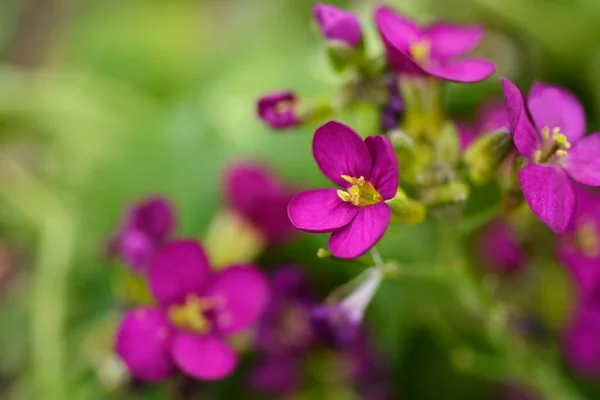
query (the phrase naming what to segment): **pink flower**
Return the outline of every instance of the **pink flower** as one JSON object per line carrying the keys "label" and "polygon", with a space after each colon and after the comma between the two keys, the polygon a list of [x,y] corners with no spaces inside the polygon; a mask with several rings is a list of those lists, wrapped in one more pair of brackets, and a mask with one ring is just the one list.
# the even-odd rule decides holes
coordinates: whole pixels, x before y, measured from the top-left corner
{"label": "pink flower", "polygon": [[517,87],[510,81],[502,79],[509,121],[515,145],[520,154],[529,159],[529,163],[518,172],[518,179],[526,200],[534,214],[557,234],[566,231],[575,211],[577,199],[571,179],[589,186],[600,186],[600,135],[594,134],[584,137],[585,123],[585,116],[583,108],[577,99],[566,89],[541,83],[534,83],[525,104],[525,99]]}
{"label": "pink flower", "polygon": [[483,262],[487,266],[500,273],[512,273],[520,270],[526,265],[527,257],[512,228],[506,221],[501,220],[497,220],[485,227],[482,232],[478,235],[478,256]]}
{"label": "pink flower", "polygon": [[112,255],[119,255],[132,267],[137,270],[141,270],[145,268],[153,255],[163,244],[174,229],[175,219],[172,205],[166,198],[155,196],[135,205],[128,210],[121,225],[118,230],[110,240],[108,246],[108,252]]}
{"label": "pink flower", "polygon": [[317,233],[332,232],[329,242],[330,251],[337,257],[347,259],[358,257],[370,250],[383,236],[391,219],[391,211],[385,201],[393,198],[397,191],[399,180],[399,173],[397,161],[391,142],[384,136],[370,136],[365,141],[351,128],[337,121],[330,121],[316,130],[313,140],[313,155],[323,174],[342,189],[320,189],[303,192],[293,199],[288,208],[289,217],[295,227],[306,232]]}
{"label": "pink flower", "polygon": [[217,273],[212,272],[207,258],[201,246],[193,240],[181,240],[169,243],[160,249],[152,260],[148,273],[151,292],[159,305],[152,307],[137,308],[127,313],[121,323],[116,340],[116,351],[134,376],[145,381],[157,381],[168,377],[178,368],[187,374],[198,379],[211,380],[224,378],[232,372],[237,364],[237,355],[225,340],[227,336],[245,330],[258,319],[269,298],[267,281],[262,272],[252,265],[232,266]]}
{"label": "pink flower", "polygon": [[377,27],[385,45],[388,61],[391,67],[401,74],[421,76],[432,76],[445,80],[460,82],[476,82],[486,79],[494,73],[495,69],[494,64],[490,61],[478,58],[461,58],[464,54],[469,52],[479,45],[484,35],[484,29],[479,26],[460,26],[444,22],[437,22],[429,26],[421,27],[414,22],[398,14],[388,7],[382,6],[376,10],[375,18]]}
{"label": "pink flower", "polygon": [[353,14],[330,5],[321,3],[317,3],[314,7],[313,11],[314,17],[323,35],[326,39],[338,41],[342,42],[352,47],[359,45],[362,40],[362,34],[360,22],[357,17]]}
{"label": "pink flower", "polygon": [[230,167],[225,176],[225,196],[234,210],[260,230],[270,243],[277,244],[289,239],[294,232],[294,228],[291,224],[287,215],[287,206],[296,191],[285,185],[279,180],[267,169],[259,165],[247,163],[238,163]]}
{"label": "pink flower", "polygon": [[597,307],[581,304],[564,333],[563,340],[563,350],[567,363],[575,370],[581,374],[596,379],[600,378],[600,314]]}
{"label": "pink flower", "polygon": [[297,126],[300,123],[296,110],[297,97],[292,91],[278,91],[263,95],[257,102],[257,112],[260,118],[274,129],[279,130],[289,129]]}

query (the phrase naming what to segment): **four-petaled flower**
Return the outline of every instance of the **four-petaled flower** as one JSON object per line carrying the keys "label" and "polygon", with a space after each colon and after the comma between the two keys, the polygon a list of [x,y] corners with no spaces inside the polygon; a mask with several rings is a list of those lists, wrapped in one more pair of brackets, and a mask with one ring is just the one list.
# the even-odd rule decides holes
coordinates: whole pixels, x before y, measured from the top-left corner
{"label": "four-petaled flower", "polygon": [[256,227],[262,233],[269,243],[275,244],[283,242],[293,234],[294,228],[290,223],[287,214],[287,206],[296,191],[280,182],[268,169],[258,165],[247,163],[239,163],[230,167],[225,176],[225,194],[228,201],[234,210]]}
{"label": "four-petaled flower", "polygon": [[189,240],[172,241],[161,248],[154,257],[148,271],[151,291],[158,306],[134,309],[125,315],[118,332],[115,346],[117,352],[134,376],[145,381],[156,381],[166,378],[174,372],[176,366],[187,374],[198,379],[211,380],[224,378],[232,372],[237,363],[236,353],[225,341],[226,336],[243,331],[257,320],[268,300],[268,285],[263,273],[254,266],[232,266],[218,273],[213,273],[203,249],[197,242]]}
{"label": "four-petaled flower", "polygon": [[397,192],[399,180],[399,171],[396,156],[390,140],[383,136],[370,136],[365,141],[351,128],[339,122],[330,121],[317,129],[313,139],[313,155],[323,174],[342,189],[320,189],[303,192],[293,199],[288,208],[289,217],[293,225],[306,232],[319,233],[333,232],[329,241],[330,250],[336,257],[349,259],[361,256],[373,247],[383,237],[391,218],[391,211],[385,201],[393,198]]}
{"label": "four-petaled flower", "polygon": [[317,3],[314,7],[313,11],[314,17],[323,35],[326,39],[338,41],[342,42],[352,47],[359,45],[362,40],[362,33],[359,19],[353,14],[330,5],[321,3]]}
{"label": "four-petaled flower", "polygon": [[459,58],[479,46],[484,34],[484,29],[479,26],[460,26],[444,22],[438,22],[426,27],[421,27],[414,22],[398,14],[389,8],[382,6],[376,10],[375,18],[377,26],[385,47],[389,65],[399,73],[406,75],[427,76],[433,76],[444,80],[460,82],[476,82],[486,79],[494,73],[495,69],[494,64],[487,60],[479,58]]}
{"label": "four-petaled flower", "polygon": [[257,112],[260,118],[274,129],[281,130],[289,129],[298,125],[300,121],[296,111],[297,99],[296,95],[290,91],[278,91],[263,95],[257,102]]}
{"label": "four-petaled flower", "polygon": [[166,198],[155,196],[135,205],[128,210],[120,227],[110,240],[108,246],[109,255],[119,255],[132,267],[136,270],[142,270],[146,267],[154,253],[163,245],[173,230],[175,223],[175,218],[172,206]]}
{"label": "four-petaled flower", "polygon": [[567,229],[576,209],[576,196],[571,179],[588,186],[600,186],[600,134],[593,134],[584,137],[585,123],[585,116],[583,108],[577,99],[565,89],[541,83],[535,83],[531,89],[526,103],[522,94],[512,82],[502,78],[509,121],[516,148],[522,156],[528,158],[530,162],[518,172],[518,179],[526,200],[535,215],[555,232],[562,233]]}

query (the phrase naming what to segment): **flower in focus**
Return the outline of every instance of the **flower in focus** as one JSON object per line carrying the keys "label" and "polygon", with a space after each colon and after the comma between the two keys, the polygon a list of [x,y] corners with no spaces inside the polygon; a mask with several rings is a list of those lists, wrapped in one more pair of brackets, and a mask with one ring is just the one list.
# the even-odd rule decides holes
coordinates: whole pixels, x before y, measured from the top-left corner
{"label": "flower in focus", "polygon": [[490,102],[488,103],[483,103],[479,108],[477,112],[477,119],[475,124],[457,123],[457,126],[462,149],[465,150],[472,144],[475,139],[484,134],[490,133],[502,129],[509,129],[509,124],[505,104],[497,102]]}
{"label": "flower in focus", "polygon": [[576,184],[575,190],[577,194],[578,204],[577,210],[571,224],[566,232],[560,238],[558,254],[561,261],[568,267],[579,287],[583,296],[588,297],[600,294],[600,248],[600,190]]}
{"label": "flower in focus", "polygon": [[268,284],[261,271],[252,265],[235,265],[217,273],[213,273],[203,249],[197,242],[189,240],[172,241],[161,248],[153,258],[148,270],[148,274],[151,291],[158,305],[154,307],[138,308],[128,312],[122,320],[116,339],[116,351],[134,376],[144,381],[157,381],[168,377],[177,367],[188,375],[201,380],[212,380],[224,378],[233,371],[237,363],[237,355],[224,339],[228,336],[246,330],[260,315],[268,300]]}
{"label": "flower in focus", "polygon": [[321,3],[317,3],[313,9],[313,15],[323,35],[327,39],[342,42],[352,47],[358,46],[362,40],[362,33],[359,19],[353,14],[330,5]]}
{"label": "flower in focus", "polygon": [[287,206],[296,191],[280,182],[268,169],[258,165],[240,163],[229,167],[225,177],[225,197],[234,210],[257,227],[270,243],[280,243],[290,238],[294,231],[287,214]]}
{"label": "flower in focus", "polygon": [[172,205],[165,197],[153,197],[133,206],[128,210],[120,227],[117,232],[109,241],[108,250],[111,255],[120,255],[124,261],[137,270],[145,269],[154,254],[165,242],[175,227],[175,218]]}
{"label": "flower in focus", "polygon": [[526,102],[518,87],[504,78],[502,82],[504,90],[509,121],[515,145],[520,154],[531,161],[518,172],[518,179],[526,201],[535,215],[556,233],[561,233],[566,230],[576,209],[577,198],[571,179],[588,186],[600,186],[600,134],[593,134],[584,137],[585,123],[585,116],[583,108],[577,99],[564,88],[539,83],[533,84]]}
{"label": "flower in focus", "polygon": [[581,304],[564,333],[563,340],[563,349],[564,355],[568,363],[573,369],[581,374],[592,378],[599,379],[600,375],[600,313],[597,307]]}
{"label": "flower in focus", "polygon": [[426,27],[419,26],[414,22],[402,16],[385,6],[381,6],[376,11],[376,24],[384,44],[390,66],[400,74],[415,76],[432,76],[445,80],[460,82],[476,82],[486,79],[494,73],[495,69],[494,64],[488,60],[477,58],[460,58],[480,44],[484,34],[484,29],[479,26],[460,26],[443,22],[438,22]]}
{"label": "flower in focus", "polygon": [[365,141],[351,128],[337,121],[330,121],[317,129],[313,139],[313,155],[319,167],[326,177],[342,189],[318,189],[301,193],[292,200],[288,208],[289,217],[295,227],[306,232],[317,233],[332,232],[329,242],[329,248],[336,257],[349,259],[361,256],[373,247],[383,237],[391,218],[391,211],[385,201],[393,198],[397,192],[399,180],[398,163],[391,142],[385,136],[370,136]]}
{"label": "flower in focus", "polygon": [[289,129],[297,126],[300,122],[296,110],[297,98],[295,94],[289,91],[278,91],[262,96],[257,103],[257,112],[260,118],[274,129],[281,130]]}
{"label": "flower in focus", "polygon": [[511,273],[519,271],[524,267],[527,260],[526,255],[516,236],[515,232],[506,221],[498,220],[485,227],[482,232],[478,235],[478,249],[479,257],[487,266],[496,271],[502,273]]}

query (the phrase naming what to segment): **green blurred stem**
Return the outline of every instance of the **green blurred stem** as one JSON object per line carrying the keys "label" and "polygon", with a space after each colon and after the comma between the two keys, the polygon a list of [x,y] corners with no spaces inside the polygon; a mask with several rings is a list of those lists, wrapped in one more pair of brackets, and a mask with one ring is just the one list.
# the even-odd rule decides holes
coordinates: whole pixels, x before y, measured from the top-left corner
{"label": "green blurred stem", "polygon": [[23,214],[38,231],[38,239],[34,273],[32,279],[30,314],[31,368],[34,385],[32,396],[52,400],[61,400],[69,398],[66,391],[67,375],[65,371],[65,336],[64,323],[66,311],[67,273],[71,261],[75,232],[74,218],[57,197],[16,161],[4,155],[1,160],[1,168],[13,179],[9,182],[3,182],[0,186],[0,196],[12,207]]}

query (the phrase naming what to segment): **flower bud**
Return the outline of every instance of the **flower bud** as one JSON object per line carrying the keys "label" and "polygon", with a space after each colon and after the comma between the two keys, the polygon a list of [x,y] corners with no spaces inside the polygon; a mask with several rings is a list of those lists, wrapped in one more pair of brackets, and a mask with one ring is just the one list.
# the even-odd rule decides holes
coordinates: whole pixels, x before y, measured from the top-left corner
{"label": "flower bud", "polygon": [[296,95],[289,91],[277,91],[265,95],[260,98],[257,103],[257,112],[260,118],[274,129],[281,130],[289,129],[297,126],[300,122],[296,109],[297,99]]}
{"label": "flower bud", "polygon": [[451,181],[447,183],[425,189],[421,192],[421,201],[430,207],[434,208],[459,205],[465,204],[470,193],[468,185],[462,181]]}
{"label": "flower bud", "polygon": [[323,3],[319,3],[314,6],[313,13],[314,17],[324,37],[329,40],[343,43],[345,46],[354,47],[359,46],[362,42],[362,34],[360,21],[354,14]]}
{"label": "flower bud", "polygon": [[498,131],[483,135],[476,139],[474,143],[467,149],[464,155],[464,160],[470,180],[476,185],[484,185],[488,183],[493,179],[498,168],[502,162],[509,154],[513,146],[510,134],[505,130]]}
{"label": "flower bud", "polygon": [[417,201],[407,197],[407,195],[399,188],[396,195],[393,199],[386,201],[392,212],[392,222],[400,222],[410,224],[416,224],[420,223],[425,219],[426,213],[425,207]]}

